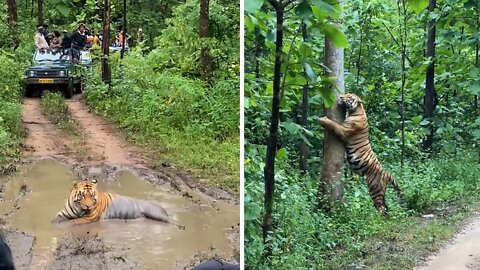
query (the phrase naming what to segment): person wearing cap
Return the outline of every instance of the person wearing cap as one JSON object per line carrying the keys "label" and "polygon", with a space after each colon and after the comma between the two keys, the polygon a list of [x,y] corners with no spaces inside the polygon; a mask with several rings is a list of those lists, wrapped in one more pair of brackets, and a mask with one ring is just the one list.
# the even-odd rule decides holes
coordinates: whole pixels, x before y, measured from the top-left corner
{"label": "person wearing cap", "polygon": [[62,40],[61,45],[62,48],[67,49],[71,48],[72,40],[70,36],[69,34],[68,36],[68,32],[67,30],[63,30],[63,36]]}
{"label": "person wearing cap", "polygon": [[37,33],[34,37],[34,43],[37,49],[45,49],[49,48],[49,46],[44,36],[44,28],[41,26],[40,25],[37,29]]}
{"label": "person wearing cap", "polygon": [[137,34],[137,42],[138,44],[142,43],[144,39],[144,35],[143,30],[142,28],[139,28]]}

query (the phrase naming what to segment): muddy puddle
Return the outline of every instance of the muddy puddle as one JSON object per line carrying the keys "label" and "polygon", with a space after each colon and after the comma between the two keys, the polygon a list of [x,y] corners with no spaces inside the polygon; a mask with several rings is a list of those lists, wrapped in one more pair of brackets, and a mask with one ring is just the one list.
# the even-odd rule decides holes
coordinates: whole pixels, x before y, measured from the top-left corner
{"label": "muddy puddle", "polygon": [[176,223],[185,226],[185,230],[180,230],[175,226],[146,219],[128,220],[105,220],[91,224],[74,226],[66,224],[56,225],[51,223],[57,212],[61,210],[74,182],[80,180],[69,167],[54,160],[42,160],[32,165],[21,167],[5,186],[4,201],[0,203],[0,215],[6,215],[6,220],[10,227],[36,236],[31,269],[41,269],[47,267],[52,260],[54,251],[63,235],[68,232],[76,236],[98,234],[104,241],[106,245],[129,249],[129,255],[149,269],[177,269],[179,264],[192,260],[195,255],[202,252],[212,252],[226,258],[232,258],[235,249],[229,243],[228,232],[231,227],[239,223],[239,206],[217,202],[215,209],[208,202],[196,201],[154,186],[150,183],[139,179],[129,171],[119,171],[114,180],[106,181],[98,178],[100,191],[111,192],[135,198],[157,201],[166,209],[170,216]]}

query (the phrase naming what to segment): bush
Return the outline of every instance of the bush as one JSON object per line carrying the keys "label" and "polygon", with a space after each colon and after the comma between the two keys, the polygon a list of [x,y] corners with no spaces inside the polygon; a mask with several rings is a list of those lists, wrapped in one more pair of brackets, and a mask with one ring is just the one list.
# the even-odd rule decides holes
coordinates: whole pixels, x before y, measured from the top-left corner
{"label": "bush", "polygon": [[0,66],[3,66],[0,70],[0,76],[1,80],[0,87],[0,174],[7,167],[14,158],[18,157],[20,152],[19,149],[20,143],[24,135],[24,131],[21,119],[21,107],[20,100],[22,92],[21,82],[20,79],[22,76],[24,66],[23,63],[16,60],[13,55],[0,51]]}
{"label": "bush", "polygon": [[[312,269],[350,269],[358,267],[372,269],[410,269],[416,262],[412,252],[420,252],[430,248],[432,244],[449,237],[452,231],[451,224],[448,230],[439,218],[428,223],[417,218],[421,214],[435,213],[440,217],[453,217],[444,212],[448,209],[456,215],[463,213],[455,209],[460,209],[478,201],[476,197],[480,188],[478,158],[476,154],[468,152],[447,158],[406,162],[401,175],[397,165],[389,169],[397,179],[405,193],[405,204],[400,207],[396,194],[389,185],[387,196],[389,208],[389,218],[379,216],[373,206],[366,185],[362,179],[356,176],[346,179],[344,203],[331,214],[315,209],[318,177],[302,176],[293,169],[286,169],[286,164],[279,163],[281,168],[276,175],[275,220],[275,232],[272,240],[273,246],[273,255],[268,263],[263,261],[263,244],[261,227],[263,208],[263,186],[261,170],[255,151],[246,151],[245,214],[245,253],[246,269]],[[396,255],[385,259],[379,259],[378,254],[379,250],[384,251],[395,250]],[[408,246],[401,239],[413,237]]]}
{"label": "bush", "polygon": [[168,72],[160,72],[145,63],[146,58],[137,54],[132,54],[124,59],[121,64],[112,59],[114,77],[111,90],[101,82],[100,73],[98,69],[89,74],[87,81],[86,99],[88,104],[101,114],[111,117],[139,141],[153,143],[169,156],[172,162],[185,167],[213,172],[216,184],[226,185],[227,188],[238,192],[239,157],[239,86],[238,81],[230,80],[217,80],[210,86],[197,79],[187,78]]}

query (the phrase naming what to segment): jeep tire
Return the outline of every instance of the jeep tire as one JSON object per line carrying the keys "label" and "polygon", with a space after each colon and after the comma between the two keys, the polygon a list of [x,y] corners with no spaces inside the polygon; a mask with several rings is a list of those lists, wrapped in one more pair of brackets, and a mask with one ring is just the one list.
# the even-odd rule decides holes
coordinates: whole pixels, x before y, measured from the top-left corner
{"label": "jeep tire", "polygon": [[25,88],[25,96],[27,97],[31,97],[33,96],[34,88],[34,87],[30,85],[26,85]]}
{"label": "jeep tire", "polygon": [[69,99],[73,96],[74,90],[74,85],[73,80],[74,79],[70,78],[67,85],[65,86],[64,90],[64,94],[65,98]]}
{"label": "jeep tire", "polygon": [[83,85],[82,81],[80,81],[73,87],[75,87],[75,91],[73,91],[77,94],[78,94],[82,93],[83,89]]}

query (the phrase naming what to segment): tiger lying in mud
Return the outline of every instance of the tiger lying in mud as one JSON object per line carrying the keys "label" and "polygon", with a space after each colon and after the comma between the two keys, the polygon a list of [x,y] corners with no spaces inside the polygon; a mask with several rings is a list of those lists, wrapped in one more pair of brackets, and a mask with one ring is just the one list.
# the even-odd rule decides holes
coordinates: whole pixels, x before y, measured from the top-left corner
{"label": "tiger lying in mud", "polygon": [[391,183],[401,200],[403,199],[403,193],[397,182],[389,173],[384,170],[372,149],[368,138],[369,132],[367,117],[361,100],[356,94],[345,94],[340,97],[338,104],[345,107],[346,111],[346,117],[344,122],[339,124],[325,117],[320,118],[320,123],[323,127],[337,136],[340,140],[344,142],[347,154],[347,159],[352,170],[359,175],[364,177],[367,182],[368,188],[375,207],[379,212],[383,213],[388,209],[385,200],[385,192],[388,183]]}
{"label": "tiger lying in mud", "polygon": [[166,210],[158,204],[151,202],[131,198],[112,193],[105,193],[98,191],[96,180],[75,183],[67,200],[64,209],[60,211],[52,222],[57,223],[65,221],[70,221],[75,224],[85,224],[97,221],[101,219],[134,219],[143,217],[163,222],[170,223]]}

